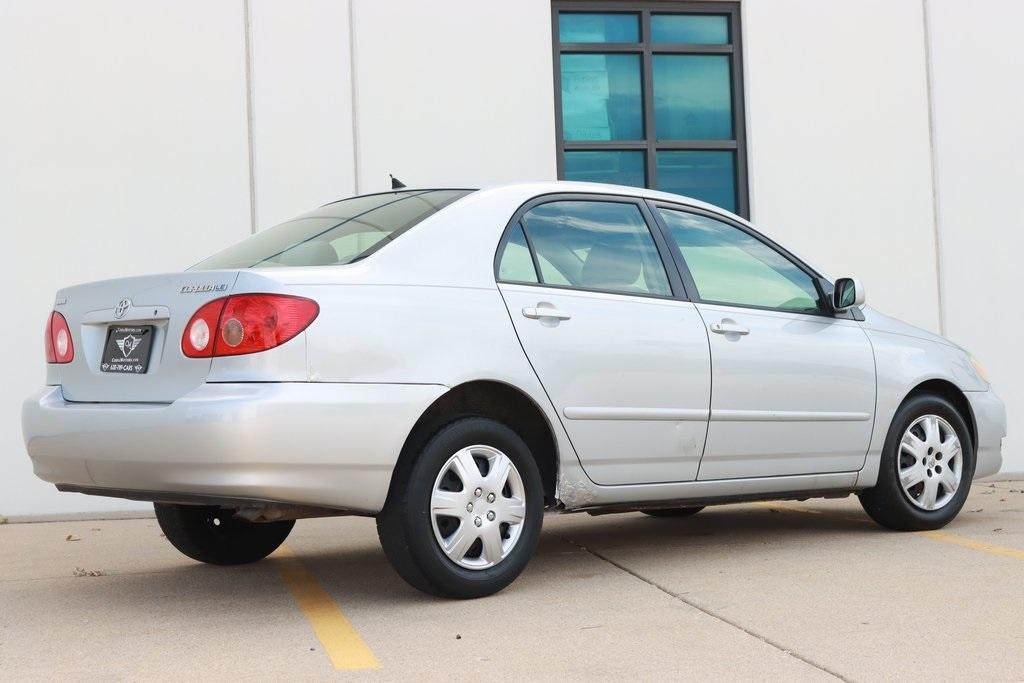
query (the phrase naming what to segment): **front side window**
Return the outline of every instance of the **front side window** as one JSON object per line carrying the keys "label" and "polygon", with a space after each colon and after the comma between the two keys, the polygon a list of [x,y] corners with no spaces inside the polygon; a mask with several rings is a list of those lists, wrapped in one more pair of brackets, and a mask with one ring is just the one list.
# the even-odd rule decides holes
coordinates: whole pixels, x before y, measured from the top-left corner
{"label": "front side window", "polygon": [[[623,202],[565,200],[542,204],[527,211],[520,222],[536,257],[541,283],[556,286],[628,294],[670,296],[671,292],[665,269],[644,216],[636,204]],[[514,238],[514,231],[504,256],[509,254]],[[524,268],[526,278],[531,273]],[[499,270],[506,260],[503,256]]]}
{"label": "front side window", "polygon": [[697,290],[697,297],[706,302],[759,307],[806,313],[821,313],[822,309],[818,290],[812,277],[784,255],[737,227],[705,216],[671,209],[659,208],[671,236],[686,263]]}
{"label": "front side window", "polygon": [[559,174],[562,179],[592,181],[653,188],[694,197],[743,215],[748,215],[738,3],[703,3],[679,9],[664,3],[650,5],[559,0],[555,2],[556,77],[558,86]]}
{"label": "front side window", "polygon": [[456,200],[468,194],[470,190],[416,190],[355,197],[333,203],[261,232],[193,266],[192,270],[234,269],[340,265],[350,263],[366,256]]}

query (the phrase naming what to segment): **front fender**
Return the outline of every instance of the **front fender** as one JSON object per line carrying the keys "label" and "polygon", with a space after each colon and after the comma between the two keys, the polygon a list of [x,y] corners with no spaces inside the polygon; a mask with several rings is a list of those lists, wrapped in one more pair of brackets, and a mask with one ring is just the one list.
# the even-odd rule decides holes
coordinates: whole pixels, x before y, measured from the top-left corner
{"label": "front fender", "polygon": [[877,480],[882,449],[894,416],[900,405],[915,388],[930,380],[942,380],[950,383],[963,392],[987,391],[988,385],[977,373],[971,364],[969,355],[964,350],[941,341],[869,328],[865,329],[874,351],[876,368],[876,402],[875,419],[865,465],[858,478],[857,488],[873,487]]}

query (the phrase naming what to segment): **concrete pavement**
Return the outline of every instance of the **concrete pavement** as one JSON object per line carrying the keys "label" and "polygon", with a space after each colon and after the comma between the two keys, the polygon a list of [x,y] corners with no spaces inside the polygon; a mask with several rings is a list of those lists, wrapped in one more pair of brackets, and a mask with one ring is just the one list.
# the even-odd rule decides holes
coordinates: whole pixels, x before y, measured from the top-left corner
{"label": "concrete pavement", "polygon": [[[687,519],[655,519],[640,514],[547,516],[539,554],[511,588],[491,598],[465,602],[442,601],[418,594],[396,578],[380,550],[372,519],[344,518],[299,521],[282,553],[255,565],[232,568],[199,565],[176,553],[152,519],[0,525],[0,679],[190,679],[197,677],[397,680],[405,678],[457,680],[461,677],[509,679],[660,678],[718,680],[1024,679],[1024,483],[976,484],[962,515],[941,533],[903,534],[880,530],[862,513],[855,499],[723,506]],[[370,658],[345,660],[352,639],[361,642]],[[352,628],[332,641],[331,629]],[[323,620],[329,606],[336,620]]]}

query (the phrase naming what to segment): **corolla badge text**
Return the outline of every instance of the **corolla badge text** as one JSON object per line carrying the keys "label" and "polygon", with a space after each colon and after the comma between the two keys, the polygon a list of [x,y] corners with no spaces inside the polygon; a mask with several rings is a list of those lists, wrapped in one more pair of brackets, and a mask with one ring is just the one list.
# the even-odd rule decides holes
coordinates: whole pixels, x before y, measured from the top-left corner
{"label": "corolla badge text", "polygon": [[198,284],[182,286],[179,292],[181,294],[189,294],[215,292],[226,291],[228,288],[228,284],[224,283],[220,284],[205,283],[203,284]]}

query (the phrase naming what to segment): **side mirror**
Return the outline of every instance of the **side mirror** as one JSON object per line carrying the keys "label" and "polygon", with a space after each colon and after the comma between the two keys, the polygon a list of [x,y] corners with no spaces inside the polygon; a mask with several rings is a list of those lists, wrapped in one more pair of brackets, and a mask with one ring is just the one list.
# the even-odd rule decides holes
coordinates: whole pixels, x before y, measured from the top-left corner
{"label": "side mirror", "polygon": [[833,309],[837,312],[846,311],[852,307],[864,305],[866,299],[864,287],[857,278],[847,277],[837,279],[835,283],[832,297],[833,301]]}

